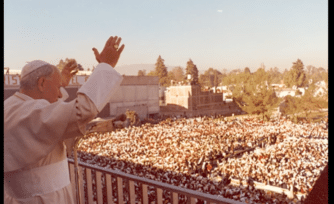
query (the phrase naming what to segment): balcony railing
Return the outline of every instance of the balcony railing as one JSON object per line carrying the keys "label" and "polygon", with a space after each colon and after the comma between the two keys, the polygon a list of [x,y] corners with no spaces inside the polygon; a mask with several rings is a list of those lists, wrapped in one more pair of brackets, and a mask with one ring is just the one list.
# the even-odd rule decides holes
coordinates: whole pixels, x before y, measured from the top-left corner
{"label": "balcony railing", "polygon": [[[164,200],[163,192],[170,192],[170,203],[175,204],[179,203],[179,195],[184,195],[187,199],[186,203],[195,204],[199,200],[204,201],[204,203],[239,204],[246,204],[241,202],[215,195],[212,195],[196,191],[187,189],[164,183],[142,177],[136,176],[119,171],[104,168],[85,163],[79,161],[79,178],[78,176],[80,185],[79,188],[80,194],[79,203],[82,204],[88,203],[89,204],[99,204],[106,203],[110,204],[115,203],[121,204],[128,203],[133,204],[137,203],[136,198],[141,198],[141,204],[149,204],[149,188],[154,187],[156,194],[154,203],[161,204],[168,203]],[[70,178],[74,192],[76,188],[75,177],[74,162],[72,159],[68,159],[69,164]],[[116,179],[117,198],[113,197],[112,177]],[[135,183],[141,185],[142,193],[136,195],[135,188]],[[93,183],[95,183],[96,188],[96,192],[93,191]],[[92,171],[95,171],[95,180],[92,176]],[[85,191],[84,189],[84,180],[87,186]],[[96,201],[93,200],[93,196],[96,193]],[[126,193],[128,199],[124,200],[124,196]],[[85,177],[84,179],[83,171],[85,171]],[[102,177],[105,178],[103,183]],[[105,199],[103,195],[106,195]],[[124,180],[125,186],[123,183]],[[102,186],[105,185],[105,188]]]}

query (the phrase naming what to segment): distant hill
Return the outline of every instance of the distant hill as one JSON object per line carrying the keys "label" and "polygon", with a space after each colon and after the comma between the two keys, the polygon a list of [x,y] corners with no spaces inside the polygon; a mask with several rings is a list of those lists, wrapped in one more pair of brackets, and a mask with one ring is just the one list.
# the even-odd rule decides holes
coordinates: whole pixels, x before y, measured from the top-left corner
{"label": "distant hill", "polygon": [[126,65],[116,66],[116,72],[117,70],[120,74],[129,75],[137,75],[139,70],[146,70],[146,74],[155,69],[155,65],[153,64],[133,64],[129,65]]}
{"label": "distant hill", "polygon": [[[115,68],[119,73],[123,75],[133,75],[137,76],[139,70],[146,70],[146,74],[147,74],[155,69],[155,64],[132,64],[130,65],[124,65],[116,66],[116,68]],[[167,66],[167,70],[170,71],[177,66],[173,66],[165,65]],[[204,72],[205,70],[199,70],[199,74],[205,73]],[[183,68],[185,72],[185,68],[183,66]]]}

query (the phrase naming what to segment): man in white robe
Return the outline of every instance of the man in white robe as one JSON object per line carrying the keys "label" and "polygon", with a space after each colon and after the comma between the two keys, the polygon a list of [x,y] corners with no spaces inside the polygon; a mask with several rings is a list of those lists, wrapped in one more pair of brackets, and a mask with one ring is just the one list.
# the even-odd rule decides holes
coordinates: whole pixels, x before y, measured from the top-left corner
{"label": "man in white robe", "polygon": [[[103,109],[119,86],[123,77],[113,69],[116,65],[120,55],[124,48],[124,44],[118,49],[121,39],[116,36],[109,38],[101,54],[94,47],[93,49],[96,59],[99,63],[85,84],[78,90],[77,98],[69,102],[63,102],[67,94],[63,86],[67,86],[71,78],[75,74],[76,62],[69,62],[60,73],[56,67],[45,62],[38,60],[29,63],[22,69],[20,91],[4,101],[4,187],[5,203],[15,204],[20,203],[36,204],[41,203],[70,204],[74,203],[75,194],[70,184],[66,151],[64,141],[86,134],[86,124],[90,121]],[[50,74],[42,76],[37,75],[46,71],[51,70]]]}

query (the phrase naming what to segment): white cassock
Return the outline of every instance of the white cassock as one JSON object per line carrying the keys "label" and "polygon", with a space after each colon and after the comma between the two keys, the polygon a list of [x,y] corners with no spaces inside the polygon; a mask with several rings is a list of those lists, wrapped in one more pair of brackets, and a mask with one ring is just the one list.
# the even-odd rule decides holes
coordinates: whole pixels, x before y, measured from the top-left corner
{"label": "white cassock", "polygon": [[86,131],[86,124],[94,118],[104,107],[110,100],[113,94],[119,87],[123,77],[109,65],[105,63],[100,63],[84,85],[82,85],[78,91],[77,98],[70,102],[65,102],[61,100],[50,104],[47,100],[41,99],[36,100],[24,94],[18,92],[4,101],[4,184],[5,204],[27,203],[36,204],[43,203],[66,204],[70,204],[74,203],[75,195],[70,183],[69,176],[68,165],[64,140],[70,140],[78,136],[83,136]]}

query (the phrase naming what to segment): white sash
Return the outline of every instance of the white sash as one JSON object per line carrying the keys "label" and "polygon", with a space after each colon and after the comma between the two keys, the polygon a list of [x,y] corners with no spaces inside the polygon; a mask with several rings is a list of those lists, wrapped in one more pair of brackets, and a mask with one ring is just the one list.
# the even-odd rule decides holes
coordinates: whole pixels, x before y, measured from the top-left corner
{"label": "white sash", "polygon": [[65,187],[70,184],[68,165],[67,159],[45,166],[38,167],[33,169],[23,171],[19,171],[9,172],[4,173],[4,190],[12,197],[19,199],[28,198],[42,195],[59,190]]}

